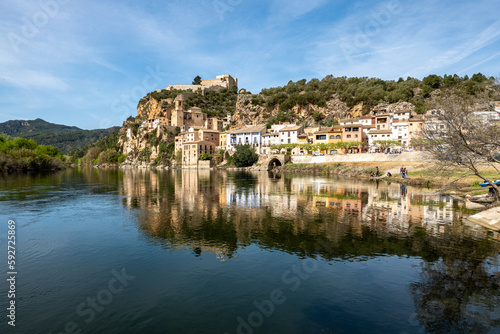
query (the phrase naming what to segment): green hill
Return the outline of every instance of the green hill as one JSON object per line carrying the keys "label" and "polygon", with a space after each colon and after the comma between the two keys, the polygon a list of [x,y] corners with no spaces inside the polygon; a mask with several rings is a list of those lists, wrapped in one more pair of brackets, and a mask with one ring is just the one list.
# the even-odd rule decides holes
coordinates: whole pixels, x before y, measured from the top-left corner
{"label": "green hill", "polygon": [[0,124],[0,133],[6,134],[13,137],[20,137],[34,140],[37,144],[42,145],[54,146],[60,150],[63,154],[67,154],[73,151],[95,142],[103,138],[111,133],[120,127],[113,127],[106,129],[88,130],[84,130],[77,127],[50,123],[38,118],[34,120],[12,120]]}

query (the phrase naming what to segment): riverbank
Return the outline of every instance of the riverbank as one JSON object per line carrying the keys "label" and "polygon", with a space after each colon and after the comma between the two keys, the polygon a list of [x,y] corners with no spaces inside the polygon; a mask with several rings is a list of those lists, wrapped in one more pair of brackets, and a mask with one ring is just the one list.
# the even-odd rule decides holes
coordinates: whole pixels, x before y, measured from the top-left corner
{"label": "riverbank", "polygon": [[[293,163],[278,167],[277,169],[284,172],[303,174],[329,175],[342,177],[362,179],[369,179],[371,175],[375,174],[377,166],[384,181],[414,186],[418,186],[432,188],[440,188],[444,189],[448,192],[454,192],[459,193],[463,196],[469,195],[474,196],[487,194],[489,188],[478,185],[484,181],[474,175],[467,175],[467,171],[463,169],[456,169],[452,171],[443,169],[439,163],[432,161],[351,161],[347,162],[319,163]],[[485,166],[479,169],[485,176],[494,179],[498,179],[498,175],[493,167]],[[403,179],[399,173],[400,167],[405,167],[408,172],[407,178]],[[388,177],[389,172],[392,176]]]}

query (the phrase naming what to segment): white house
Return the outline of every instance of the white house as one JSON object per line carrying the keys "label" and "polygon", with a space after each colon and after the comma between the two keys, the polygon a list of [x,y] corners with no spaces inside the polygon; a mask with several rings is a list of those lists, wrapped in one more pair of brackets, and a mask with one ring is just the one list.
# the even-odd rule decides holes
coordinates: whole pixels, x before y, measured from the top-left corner
{"label": "white house", "polygon": [[279,130],[279,143],[282,144],[293,144],[298,143],[298,136],[304,133],[304,129],[302,125],[290,125],[292,126],[287,126]]}
{"label": "white house", "polygon": [[394,140],[398,140],[400,144],[401,147],[406,147],[410,146],[409,143],[409,120],[407,119],[405,120],[394,120],[392,124],[393,126],[392,131],[393,129],[393,136]]}
{"label": "white house", "polygon": [[261,152],[262,143],[262,136],[267,132],[267,128],[265,124],[261,125],[249,126],[234,130],[228,130],[228,139],[227,148],[232,151],[235,150],[235,146],[249,144],[255,147],[258,154],[262,153]]}
{"label": "white house", "polygon": [[269,154],[271,150],[270,147],[273,145],[279,145],[280,143],[279,132],[269,132],[271,133],[267,133],[262,136],[262,147],[261,154]]}

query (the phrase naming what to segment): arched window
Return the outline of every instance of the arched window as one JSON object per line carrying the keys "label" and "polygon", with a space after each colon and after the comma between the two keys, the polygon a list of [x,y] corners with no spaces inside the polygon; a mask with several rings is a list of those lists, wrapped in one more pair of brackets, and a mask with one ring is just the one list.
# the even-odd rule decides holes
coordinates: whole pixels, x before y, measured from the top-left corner
{"label": "arched window", "polygon": [[341,139],[341,135],[337,135],[336,138],[337,139]]}
{"label": "arched window", "polygon": [[330,139],[335,139],[335,135],[330,135]]}

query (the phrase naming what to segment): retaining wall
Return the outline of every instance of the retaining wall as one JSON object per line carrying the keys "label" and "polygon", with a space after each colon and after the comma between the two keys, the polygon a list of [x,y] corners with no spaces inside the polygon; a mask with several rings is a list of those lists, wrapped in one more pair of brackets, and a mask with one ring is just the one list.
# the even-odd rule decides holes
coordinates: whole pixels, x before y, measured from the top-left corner
{"label": "retaining wall", "polygon": [[326,156],[297,155],[291,155],[291,163],[325,163],[348,162],[388,162],[429,161],[431,160],[430,156],[428,152],[414,151],[416,152],[405,152],[401,154],[368,153],[354,154],[324,155]]}

